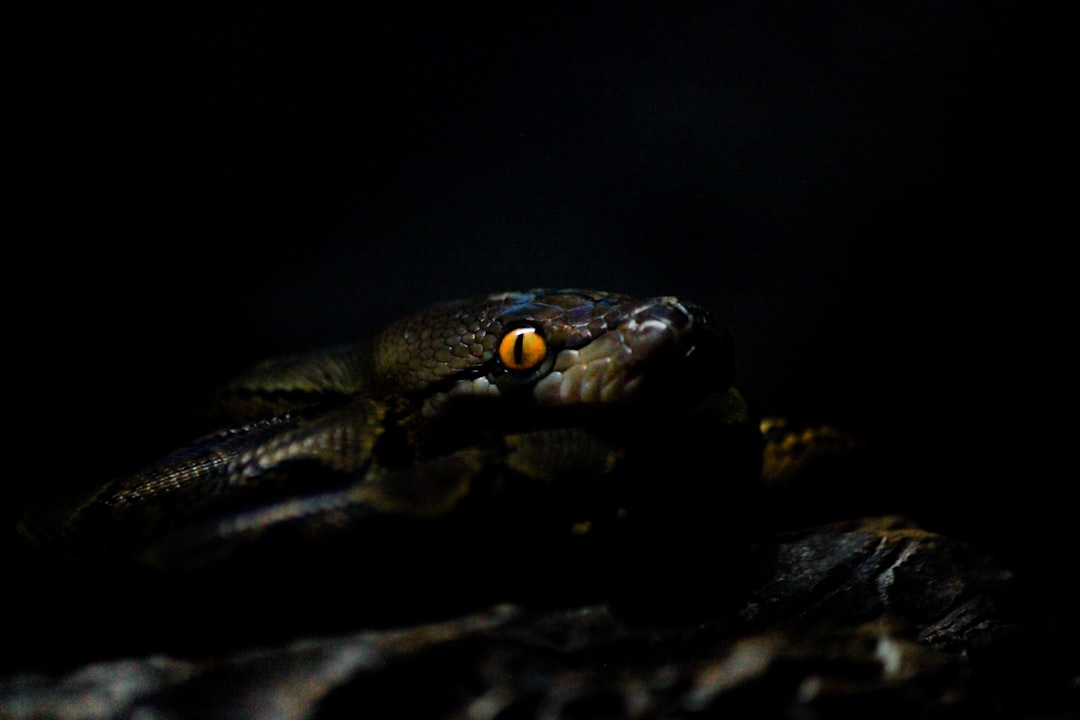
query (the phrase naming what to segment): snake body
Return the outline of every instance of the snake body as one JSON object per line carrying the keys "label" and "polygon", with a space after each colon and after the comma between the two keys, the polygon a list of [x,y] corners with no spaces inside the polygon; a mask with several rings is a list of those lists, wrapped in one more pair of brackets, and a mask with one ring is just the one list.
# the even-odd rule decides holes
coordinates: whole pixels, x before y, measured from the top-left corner
{"label": "snake body", "polygon": [[22,534],[76,567],[121,567],[173,572],[209,567],[246,568],[254,564],[274,574],[291,559],[297,568],[332,563],[362,566],[370,575],[388,577],[404,568],[436,568],[564,561],[588,547],[621,552],[655,545],[623,542],[638,535],[720,543],[726,526],[745,514],[744,499],[759,477],[761,435],[734,383],[732,337],[702,308],[674,297],[637,299],[611,292],[538,288],[443,303],[397,321],[367,343],[263,362],[216,392],[211,418],[216,429],[130,476],[111,480],[86,496],[23,521]]}

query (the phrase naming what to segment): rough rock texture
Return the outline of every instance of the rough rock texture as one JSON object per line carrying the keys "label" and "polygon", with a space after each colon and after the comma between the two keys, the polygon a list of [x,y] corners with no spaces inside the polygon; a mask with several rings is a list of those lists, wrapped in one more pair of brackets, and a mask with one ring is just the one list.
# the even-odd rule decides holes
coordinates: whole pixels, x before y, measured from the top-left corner
{"label": "rough rock texture", "polygon": [[899,517],[881,517],[808,529],[754,547],[754,573],[736,612],[687,616],[634,603],[536,609],[506,605],[420,625],[307,638],[204,657],[171,657],[159,654],[96,662],[54,673],[20,673],[0,681],[0,716],[18,718],[330,718],[385,714],[419,718],[655,718],[741,715],[786,718],[877,717],[1055,717],[1077,699],[1076,675],[1062,665],[1057,673],[1031,673],[1027,666],[1044,651],[1038,638],[1051,629],[1030,604],[1016,597],[1013,574],[973,546],[917,528]]}
{"label": "rough rock texture", "polygon": [[1065,720],[1080,709],[1080,668],[1074,612],[1042,577],[1033,577],[1014,556],[1005,556],[959,534],[933,531],[904,515],[858,513],[895,490],[863,465],[848,436],[832,429],[790,432],[780,427],[766,458],[767,493],[761,534],[735,556],[729,547],[681,547],[682,559],[665,567],[663,554],[643,560],[610,596],[560,601],[557,597],[451,608],[428,617],[378,624],[351,612],[341,598],[309,597],[304,612],[326,605],[328,620],[296,634],[272,633],[295,608],[295,597],[314,590],[283,585],[266,603],[231,610],[257,618],[266,632],[219,644],[207,641],[228,630],[220,610],[236,600],[209,592],[186,599],[188,627],[203,630],[189,644],[159,641],[152,632],[179,619],[134,590],[126,608],[109,616],[86,610],[99,589],[90,584],[60,599],[13,572],[15,595],[30,597],[12,616],[4,668],[0,668],[0,718],[112,719],[243,718],[278,720],[377,717],[512,720],[516,718],[662,718],[741,717],[817,720],[825,718],[967,718]]}

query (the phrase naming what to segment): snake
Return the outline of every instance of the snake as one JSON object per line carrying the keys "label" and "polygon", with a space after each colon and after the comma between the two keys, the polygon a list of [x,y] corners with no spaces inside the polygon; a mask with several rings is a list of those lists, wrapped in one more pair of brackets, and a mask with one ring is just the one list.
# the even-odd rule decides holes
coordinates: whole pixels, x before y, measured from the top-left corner
{"label": "snake", "polygon": [[450,585],[469,567],[486,567],[483,576],[538,575],[577,563],[585,578],[614,556],[658,566],[690,547],[721,548],[745,519],[762,467],[762,431],[735,379],[734,338],[705,308],[673,296],[636,298],[619,292],[539,287],[444,302],[401,317],[368,341],[262,361],[211,393],[205,431],[182,447],[128,476],[110,479],[89,492],[28,514],[19,524],[22,535],[66,567],[180,574],[216,569],[218,581],[259,566],[258,577],[289,577],[283,568],[357,568],[381,586],[399,585],[402,572],[418,577],[438,573]]}

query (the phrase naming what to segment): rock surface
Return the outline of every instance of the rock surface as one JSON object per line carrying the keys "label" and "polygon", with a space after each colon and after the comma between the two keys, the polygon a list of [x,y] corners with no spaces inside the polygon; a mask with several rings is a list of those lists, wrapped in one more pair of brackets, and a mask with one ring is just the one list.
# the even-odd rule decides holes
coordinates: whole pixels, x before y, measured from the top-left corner
{"label": "rock surface", "polygon": [[[1079,717],[1080,663],[1073,649],[1080,637],[1069,596],[1030,567],[1049,567],[1067,548],[1045,548],[1021,525],[995,543],[973,531],[966,512],[938,513],[955,519],[934,530],[909,516],[877,512],[905,495],[897,480],[879,472],[848,434],[826,427],[803,430],[767,423],[764,512],[754,518],[761,531],[741,548],[708,544],[637,547],[612,592],[587,597],[499,598],[467,606],[447,604],[449,587],[436,586],[416,604],[436,611],[378,622],[356,610],[344,588],[361,585],[362,570],[332,585],[295,587],[271,577],[272,594],[239,597],[200,586],[181,599],[150,595],[150,588],[128,588],[109,596],[107,581],[52,589],[30,567],[8,566],[16,590],[0,682],[0,717],[69,720],[220,718],[299,720],[378,716],[482,720],[602,718],[742,717],[817,720],[828,718],[969,718],[1055,720]],[[284,631],[297,616],[312,621]],[[1023,563],[1034,547],[1041,561]],[[247,633],[233,632],[244,617]]]}
{"label": "rock surface", "polygon": [[708,584],[718,592],[715,602],[699,597],[688,614],[681,603],[623,602],[537,608],[505,604],[433,622],[302,638],[203,656],[153,654],[92,662],[57,671],[21,671],[0,681],[0,717],[78,719],[244,718],[286,720],[383,715],[416,718],[666,718],[733,715],[769,718],[848,718],[1063,717],[1079,696],[1075,663],[1045,664],[1057,625],[1018,589],[1015,575],[973,545],[927,531],[900,517],[872,517],[781,534],[752,548],[751,572],[734,605],[718,598],[732,596],[720,568]]}

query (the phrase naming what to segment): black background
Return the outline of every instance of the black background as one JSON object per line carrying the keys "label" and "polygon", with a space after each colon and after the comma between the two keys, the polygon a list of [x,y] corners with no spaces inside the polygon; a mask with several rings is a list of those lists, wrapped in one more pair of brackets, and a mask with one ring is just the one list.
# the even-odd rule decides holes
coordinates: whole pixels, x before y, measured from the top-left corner
{"label": "black background", "polygon": [[740,380],[761,411],[838,422],[882,441],[907,507],[947,507],[1015,537],[1021,520],[1060,544],[1070,473],[1047,468],[1048,451],[1067,442],[1068,423],[1045,414],[1064,390],[1058,343],[1069,327],[1051,318],[1062,306],[1054,244],[1071,242],[1063,214],[1064,106],[1075,82],[1064,83],[1064,14],[1059,4],[953,2],[669,5],[634,10],[617,3],[564,11],[535,6],[480,11],[405,5],[394,10],[270,2],[252,8],[148,4],[142,9],[85,7],[50,17],[14,67],[20,97],[7,110],[21,123],[11,138],[29,161],[12,167],[14,222],[9,239],[9,367],[19,471],[10,470],[5,495],[92,482],[128,469],[183,440],[183,414],[196,394],[259,356],[362,338],[399,314],[441,299],[541,285],[596,287],[644,295],[679,294],[712,308],[735,332]]}

